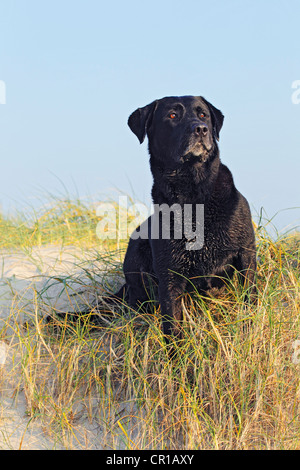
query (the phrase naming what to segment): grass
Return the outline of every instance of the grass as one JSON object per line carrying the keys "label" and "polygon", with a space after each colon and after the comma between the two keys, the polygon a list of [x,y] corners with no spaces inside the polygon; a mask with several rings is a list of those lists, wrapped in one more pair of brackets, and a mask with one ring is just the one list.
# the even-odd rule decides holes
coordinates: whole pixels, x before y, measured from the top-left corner
{"label": "grass", "polygon": [[[300,304],[300,238],[296,233],[272,239],[263,226],[256,227],[258,258],[258,305],[246,307],[243,302],[243,292],[234,279],[226,292],[217,298],[203,298],[196,293],[181,299],[184,315],[182,340],[176,358],[170,359],[160,326],[160,309],[153,304],[150,313],[145,314],[142,308],[133,315],[125,306],[114,313],[113,318],[96,326],[91,324],[87,315],[82,323],[56,319],[50,323],[44,322],[43,315],[49,308],[36,291],[30,307],[26,307],[26,323],[17,321],[22,305],[15,301],[5,324],[0,331],[0,340],[10,343],[13,352],[11,369],[7,372],[0,368],[0,390],[12,379],[14,397],[25,394],[28,426],[41,425],[44,433],[56,444],[66,448],[149,449],[300,449],[300,443],[300,368],[292,345],[300,336],[299,308]],[[45,210],[31,217],[3,218],[0,223],[2,252],[20,250],[27,254],[35,245],[59,244],[77,246],[84,252],[91,250],[96,259],[104,262],[112,282],[121,270],[121,263],[126,243],[99,242],[96,235],[97,216],[93,204],[67,200],[54,202]],[[72,278],[60,278],[62,293]],[[97,436],[92,442],[87,431],[97,429]],[[91,281],[97,273],[93,269],[88,271]]]}

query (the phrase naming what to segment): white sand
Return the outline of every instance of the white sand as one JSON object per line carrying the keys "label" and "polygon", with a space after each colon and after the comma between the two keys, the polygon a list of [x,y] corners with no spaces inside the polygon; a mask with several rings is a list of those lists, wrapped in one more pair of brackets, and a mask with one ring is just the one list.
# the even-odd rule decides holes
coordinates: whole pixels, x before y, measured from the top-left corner
{"label": "white sand", "polygon": [[[17,368],[20,351],[15,348],[14,341],[6,338],[13,338],[13,332],[11,336],[7,327],[8,317],[12,333],[15,324],[25,322],[27,314],[32,314],[36,300],[37,292],[40,293],[42,301],[57,308],[70,310],[70,295],[74,309],[87,301],[91,302],[97,293],[95,286],[87,277],[80,264],[84,258],[81,250],[71,247],[62,249],[52,246],[48,246],[38,249],[34,249],[30,254],[18,253],[1,253],[0,260],[1,277],[0,282],[0,449],[59,449],[63,448],[84,449],[103,449],[103,436],[96,421],[94,422],[84,413],[77,424],[73,439],[66,444],[58,444],[37,419],[33,420],[26,414],[27,405],[25,393],[17,387],[16,381],[18,377]],[[67,276],[71,275],[78,281],[69,281],[67,290],[62,283],[55,280],[51,276]],[[99,264],[92,272],[99,272],[98,286],[105,284],[105,273]],[[129,412],[127,404],[120,403],[119,409],[114,411],[120,415]],[[85,261],[85,268],[92,260],[93,256],[89,254]]]}

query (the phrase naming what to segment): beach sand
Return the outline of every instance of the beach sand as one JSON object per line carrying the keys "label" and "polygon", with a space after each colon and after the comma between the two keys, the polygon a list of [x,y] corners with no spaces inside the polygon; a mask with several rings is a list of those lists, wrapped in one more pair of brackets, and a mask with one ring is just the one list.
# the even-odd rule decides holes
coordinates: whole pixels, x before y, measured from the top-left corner
{"label": "beach sand", "polygon": [[[84,254],[79,248],[47,246],[33,249],[27,254],[23,252],[1,254],[0,307],[0,449],[87,449],[124,448],[120,426],[120,439],[115,431],[113,440],[109,440],[109,431],[104,435],[104,427],[99,425],[99,412],[97,419],[93,420],[93,409],[97,415],[98,397],[89,397],[89,412],[85,412],[84,400],[78,407],[82,409],[69,437],[49,433],[47,427],[38,417],[32,418],[28,412],[28,403],[25,390],[19,385],[20,370],[22,357],[19,339],[15,333],[16,329],[21,328],[28,316],[33,315],[38,301],[45,306],[49,305],[58,309],[70,311],[93,301],[99,293],[98,288],[106,283],[105,270],[99,262],[95,264],[93,253]],[[128,403],[120,402],[114,412],[114,417],[132,413]],[[92,280],[86,273],[90,265],[92,273],[98,273]],[[58,279],[68,279],[67,286]],[[121,281],[117,278],[116,283]]]}

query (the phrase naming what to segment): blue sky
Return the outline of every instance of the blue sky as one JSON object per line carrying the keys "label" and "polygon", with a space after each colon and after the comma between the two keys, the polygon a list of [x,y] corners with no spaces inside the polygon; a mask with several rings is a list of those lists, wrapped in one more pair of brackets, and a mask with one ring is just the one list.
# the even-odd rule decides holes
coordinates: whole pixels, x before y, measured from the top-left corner
{"label": "blue sky", "polygon": [[65,194],[64,185],[71,195],[88,196],[101,199],[115,187],[146,203],[150,201],[151,182],[146,143],[141,146],[127,126],[127,118],[136,108],[167,95],[203,95],[224,113],[225,119],[220,138],[221,160],[231,168],[237,188],[248,198],[254,216],[262,206],[270,217],[282,210],[273,222],[280,229],[300,222],[300,104],[292,104],[292,83],[300,78],[300,2],[296,0],[212,0],[208,1],[196,0],[109,1],[84,0],[2,0],[0,6],[0,79],[6,84],[6,105],[0,105],[0,147],[2,166],[0,177],[0,200],[4,210],[31,205],[39,206],[49,193],[59,196]]}

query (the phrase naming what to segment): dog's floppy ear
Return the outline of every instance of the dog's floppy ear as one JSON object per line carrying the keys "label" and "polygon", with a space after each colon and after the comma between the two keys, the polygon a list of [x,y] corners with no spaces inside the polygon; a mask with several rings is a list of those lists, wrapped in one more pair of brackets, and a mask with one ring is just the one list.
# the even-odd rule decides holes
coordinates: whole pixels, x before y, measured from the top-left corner
{"label": "dog's floppy ear", "polygon": [[219,140],[219,133],[222,127],[224,119],[224,116],[220,110],[216,108],[203,97],[200,98],[205,102],[205,103],[208,107],[210,111],[212,119],[213,127],[215,134],[217,140]]}
{"label": "dog's floppy ear", "polygon": [[131,114],[128,120],[128,125],[133,133],[137,136],[141,144],[143,142],[146,135],[147,129],[150,127],[152,118],[157,105],[157,101],[155,101],[150,104],[144,107],[138,109]]}

